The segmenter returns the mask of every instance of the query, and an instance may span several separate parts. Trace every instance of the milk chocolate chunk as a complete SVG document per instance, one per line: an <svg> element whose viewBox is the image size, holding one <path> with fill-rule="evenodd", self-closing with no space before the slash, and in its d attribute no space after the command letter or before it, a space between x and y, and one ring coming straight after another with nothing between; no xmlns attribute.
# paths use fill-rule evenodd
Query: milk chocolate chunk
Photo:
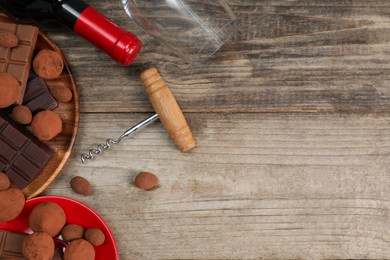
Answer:
<svg viewBox="0 0 390 260"><path fill-rule="evenodd" d="M23 105L29 107L32 113L35 114L38 112L45 110L52 110L57 107L57 103L51 94L46 84L43 79L39 77L35 74L30 74L30 76L24 96Z"/></svg>
<svg viewBox="0 0 390 260"><path fill-rule="evenodd" d="M0 72L6 72L14 76L18 80L20 87L18 98L16 102L18 104L22 104L24 94L31 65L32 58L36 43L38 34L38 28L34 26L10 23L0 22L0 30L4 30L9 31L13 33L17 36L18 40L18 45L12 48L8 47L0 46Z"/></svg>
<svg viewBox="0 0 390 260"><path fill-rule="evenodd" d="M13 259L17 260L20 259L20 260L24 259L22 252L23 242L23 241L26 236L25 234L18 233L7 231L0 230L0 259Z"/></svg>
<svg viewBox="0 0 390 260"><path fill-rule="evenodd" d="M48 162L55 153L49 147L17 124L5 114L0 113L0 171L4 172L16 186L22 189L27 186Z"/></svg>
<svg viewBox="0 0 390 260"><path fill-rule="evenodd" d="M24 239L28 236L28 234L13 232L8 231L0 230L0 259L25 260L23 259L25 259L23 255L23 243ZM58 260L63 259L63 255L58 248L56 250L54 255L53 260Z"/></svg>

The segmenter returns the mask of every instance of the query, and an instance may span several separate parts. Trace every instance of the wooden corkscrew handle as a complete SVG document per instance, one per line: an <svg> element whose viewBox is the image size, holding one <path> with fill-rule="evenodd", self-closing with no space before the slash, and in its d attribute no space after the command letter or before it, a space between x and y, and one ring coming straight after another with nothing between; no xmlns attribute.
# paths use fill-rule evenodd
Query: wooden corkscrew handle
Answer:
<svg viewBox="0 0 390 260"><path fill-rule="evenodd" d="M174 96L158 72L156 68L150 68L141 73L140 77L154 109L163 125L178 148L182 152L186 152L193 148L196 144L190 129L182 112Z"/></svg>

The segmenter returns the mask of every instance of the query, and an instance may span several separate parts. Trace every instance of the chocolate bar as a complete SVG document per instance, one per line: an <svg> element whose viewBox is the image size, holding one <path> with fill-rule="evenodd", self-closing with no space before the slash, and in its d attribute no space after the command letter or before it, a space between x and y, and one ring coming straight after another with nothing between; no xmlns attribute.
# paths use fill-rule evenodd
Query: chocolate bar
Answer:
<svg viewBox="0 0 390 260"><path fill-rule="evenodd" d="M23 105L29 107L33 114L43 110L51 110L57 107L57 103L51 94L46 84L43 79L39 77L35 74L30 74L23 100Z"/></svg>
<svg viewBox="0 0 390 260"><path fill-rule="evenodd" d="M55 153L48 146L39 140L26 130L22 128L6 115L0 112L0 171L4 172L16 186L22 189L28 185L32 180L48 162Z"/></svg>
<svg viewBox="0 0 390 260"><path fill-rule="evenodd" d="M22 252L22 247L23 241L26 236L26 234L24 234L12 232L0 230L0 259L24 259Z"/></svg>
<svg viewBox="0 0 390 260"><path fill-rule="evenodd" d="M23 241L28 234L12 232L10 231L0 230L0 259L4 259L21 260L25 259L22 252L23 248ZM63 259L62 254L60 251L60 249L56 249L54 253L54 257L51 259L55 260L59 260Z"/></svg>
<svg viewBox="0 0 390 260"><path fill-rule="evenodd" d="M13 32L17 36L19 41L17 46L13 48L8 48L0 46L0 71L9 73L15 77L19 82L20 86L20 90L18 98L16 102L18 104L22 104L27 82L28 77L31 65L31 62L37 39L38 33L38 28L34 26L1 22L0 23L0 30L7 30Z"/></svg>

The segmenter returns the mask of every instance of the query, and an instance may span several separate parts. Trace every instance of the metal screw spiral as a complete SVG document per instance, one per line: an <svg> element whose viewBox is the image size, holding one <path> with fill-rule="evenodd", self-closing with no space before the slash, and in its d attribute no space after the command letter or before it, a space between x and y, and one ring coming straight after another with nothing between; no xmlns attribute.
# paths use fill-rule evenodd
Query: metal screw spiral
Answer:
<svg viewBox="0 0 390 260"><path fill-rule="evenodd" d="M109 139L103 144L99 144L96 149L91 149L87 152L89 153L83 153L81 156L81 162L85 164L86 160L92 160L94 156L102 154L103 150L107 150L112 146L110 145L119 143L119 140L115 141L111 139Z"/></svg>
<svg viewBox="0 0 390 260"><path fill-rule="evenodd" d="M153 122L158 119L158 115L154 113L154 115L140 122L134 126L124 132L117 140L107 139L105 143L101 144L98 145L96 149L90 149L87 154L86 152L81 155L81 161L83 164L86 163L86 160L91 160L96 156L102 154L103 151L106 150L110 149L111 145L118 144L123 138L128 137L145 127Z"/></svg>

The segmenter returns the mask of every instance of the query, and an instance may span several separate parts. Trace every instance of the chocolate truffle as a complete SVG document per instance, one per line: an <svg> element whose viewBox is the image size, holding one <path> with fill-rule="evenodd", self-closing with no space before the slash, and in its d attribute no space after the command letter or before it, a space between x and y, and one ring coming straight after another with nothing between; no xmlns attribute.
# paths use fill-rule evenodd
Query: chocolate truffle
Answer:
<svg viewBox="0 0 390 260"><path fill-rule="evenodd" d="M27 260L48 260L52 259L53 255L54 255L55 245L53 239L49 234L42 232L37 232L29 235L24 239L23 244L23 254Z"/></svg>
<svg viewBox="0 0 390 260"><path fill-rule="evenodd" d="M15 103L18 97L20 88L18 80L15 77L8 73L4 72L0 72L0 108L5 108Z"/></svg>
<svg viewBox="0 0 390 260"><path fill-rule="evenodd" d="M44 79L54 79L58 77L61 73L64 67L63 59L62 59L61 55L56 52L52 50L49 50L45 49L40 51L39 52L34 58L33 61L33 68L37 75Z"/></svg>
<svg viewBox="0 0 390 260"><path fill-rule="evenodd" d="M24 195L21 190L17 188L12 187L6 190L0 191L0 222L5 222L16 218L21 212L23 208L25 203L25 199Z"/></svg>
<svg viewBox="0 0 390 260"><path fill-rule="evenodd" d="M28 106L18 105L12 109L12 116L14 120L21 124L26 125L31 123L32 119L32 113Z"/></svg>
<svg viewBox="0 0 390 260"><path fill-rule="evenodd" d="M6 30L1 30L0 28L0 46L7 48L12 48L17 46L19 41L17 35L16 36L13 32Z"/></svg>
<svg viewBox="0 0 390 260"><path fill-rule="evenodd" d="M158 180L157 176L152 173L148 172L141 172L136 176L135 181L135 186L141 189L148 190L155 188L158 184Z"/></svg>
<svg viewBox="0 0 390 260"><path fill-rule="evenodd" d="M80 176L76 176L71 179L70 184L71 188L77 193L86 196L92 194L93 190L93 188L89 182L84 178Z"/></svg>
<svg viewBox="0 0 390 260"><path fill-rule="evenodd" d="M7 190L10 186L10 180L6 174L2 172L0 172L0 191Z"/></svg>
<svg viewBox="0 0 390 260"><path fill-rule="evenodd" d="M73 241L66 247L64 255L64 260L81 260L79 259L88 260L94 260L95 258L95 251L92 245L87 241L83 239L78 239Z"/></svg>
<svg viewBox="0 0 390 260"><path fill-rule="evenodd" d="M65 225L61 232L62 239L66 242L70 242L74 240L83 238L84 236L84 228L81 226L77 224L69 224Z"/></svg>
<svg viewBox="0 0 390 260"><path fill-rule="evenodd" d="M51 87L50 90L51 95L59 102L63 102L65 103L71 101L73 94L72 96L72 91L68 88L64 86L54 86L56 87Z"/></svg>
<svg viewBox="0 0 390 260"><path fill-rule="evenodd" d="M34 207L31 212L29 218L29 224L31 228L34 232L44 232L48 233L51 237L58 235L64 226L66 221L66 216L64 211L58 204L51 202L42 202Z"/></svg>
<svg viewBox="0 0 390 260"><path fill-rule="evenodd" d="M89 242L94 246L98 246L102 245L105 241L105 236L102 230L101 230L97 228L90 228L86 230L85 235L85 239Z"/></svg>
<svg viewBox="0 0 390 260"><path fill-rule="evenodd" d="M32 130L33 134L41 140L45 141L53 139L56 136L62 131L62 122L60 118L55 112L49 110L45 110L36 114L33 118L31 125Z"/></svg>

